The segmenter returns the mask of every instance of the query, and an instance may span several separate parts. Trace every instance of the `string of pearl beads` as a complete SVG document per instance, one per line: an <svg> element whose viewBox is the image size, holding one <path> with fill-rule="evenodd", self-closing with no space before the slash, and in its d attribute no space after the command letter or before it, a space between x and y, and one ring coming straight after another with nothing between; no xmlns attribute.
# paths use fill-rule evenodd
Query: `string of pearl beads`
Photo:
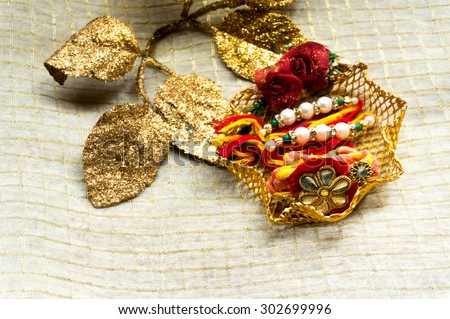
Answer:
<svg viewBox="0 0 450 319"><path fill-rule="evenodd" d="M272 132L273 128L282 128L285 126L289 126L300 120L311 120L315 115L326 114L334 110L340 109L343 105L348 104L356 105L361 102L356 98L351 98L347 96L344 98L337 96L331 97L323 96L316 101L311 103L309 102L304 102L299 105L299 107L292 109L284 109L272 119L270 123L264 125L264 127L259 132L263 137Z"/></svg>
<svg viewBox="0 0 450 319"><path fill-rule="evenodd" d="M299 127L294 130L290 131L282 137L278 137L265 143L265 149L271 152L274 151L277 146L280 146L284 143L297 144L301 146L312 140L323 142L327 141L330 137L335 137L341 140L346 140L351 137L355 137L357 133L366 128L374 126L375 122L375 117L371 115L368 115L358 123L349 122L351 123L340 122L335 125L320 124L313 128Z"/></svg>

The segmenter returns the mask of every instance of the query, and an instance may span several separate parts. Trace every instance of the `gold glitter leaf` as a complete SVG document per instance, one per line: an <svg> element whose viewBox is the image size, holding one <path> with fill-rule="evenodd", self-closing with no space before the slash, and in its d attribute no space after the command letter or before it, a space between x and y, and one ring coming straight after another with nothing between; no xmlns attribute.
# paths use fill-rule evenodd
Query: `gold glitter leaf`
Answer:
<svg viewBox="0 0 450 319"><path fill-rule="evenodd" d="M114 18L104 17L99 17L88 23L85 27L75 34L57 51L43 64L58 83L62 85L68 77L88 77L104 81L114 81L119 79L132 69L135 60L140 54L140 50L137 41L132 32L125 24Z"/></svg>
<svg viewBox="0 0 450 319"><path fill-rule="evenodd" d="M277 62L281 56L291 48L307 41L301 31L293 24L289 18L284 15L268 12L249 10L238 10L226 16L218 27L215 37L219 54L224 62L237 74L249 80L253 81L255 71L260 68L264 68Z"/></svg>
<svg viewBox="0 0 450 319"><path fill-rule="evenodd" d="M301 31L287 16L269 12L250 10L237 10L224 17L221 23L218 27L219 30L235 36L259 47L278 53L285 53L291 48L306 42L305 38Z"/></svg>
<svg viewBox="0 0 450 319"><path fill-rule="evenodd" d="M158 90L154 103L160 112L163 113L169 125L173 128L176 133L172 135L172 143L185 152L210 162L215 162L218 160L215 150L210 149L210 140L214 130L215 121L223 119L231 109L229 102L225 100L219 87L213 82L203 77L193 74L175 75L168 79Z"/></svg>
<svg viewBox="0 0 450 319"><path fill-rule="evenodd" d="M95 207L99 208L113 206L136 196L155 179L160 163L167 156L170 135L164 128L165 124L163 119L157 114L151 111L147 105L123 104L114 107L102 115L86 140L83 156L85 181L87 189L87 196Z"/></svg>
<svg viewBox="0 0 450 319"><path fill-rule="evenodd" d="M260 9L277 9L286 7L290 5L296 1L294 0L246 0L245 3L249 6Z"/></svg>
<svg viewBox="0 0 450 319"><path fill-rule="evenodd" d="M238 75L253 82L255 71L258 69L266 67L277 63L281 57L281 55L259 47L248 42L223 32L218 31L215 35L219 55L225 64Z"/></svg>

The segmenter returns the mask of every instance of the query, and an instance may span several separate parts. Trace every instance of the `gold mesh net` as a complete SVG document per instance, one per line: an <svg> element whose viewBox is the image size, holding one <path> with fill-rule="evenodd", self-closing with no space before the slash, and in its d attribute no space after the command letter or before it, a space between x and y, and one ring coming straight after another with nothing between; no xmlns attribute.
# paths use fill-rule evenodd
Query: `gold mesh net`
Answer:
<svg viewBox="0 0 450 319"><path fill-rule="evenodd" d="M402 167L395 153L399 130L406 111L407 106L405 101L385 91L367 77L367 65L360 63L350 68L347 72L337 76L330 94L355 96L366 102L361 112L372 112L377 118L377 125L371 130L366 132L355 140L355 148L368 150L379 160L380 170L380 175L377 179L368 181L358 187L357 191L348 208L340 214L325 215L311 206L303 205L291 196L279 195L272 195L267 187L271 171L262 163L252 167L233 162L226 162L225 166L230 170L253 191L263 202L270 222L281 224L297 224L317 222L336 222L348 216L367 193L378 184L395 180L403 173ZM253 107L254 102L261 98L255 88L250 88L236 95L232 102L234 114L248 113Z"/></svg>

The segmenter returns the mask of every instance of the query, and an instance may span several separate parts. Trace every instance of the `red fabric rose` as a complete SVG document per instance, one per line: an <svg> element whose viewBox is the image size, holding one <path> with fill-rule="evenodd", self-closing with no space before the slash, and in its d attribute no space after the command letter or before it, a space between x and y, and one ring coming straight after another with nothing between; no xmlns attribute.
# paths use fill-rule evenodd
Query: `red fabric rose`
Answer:
<svg viewBox="0 0 450 319"><path fill-rule="evenodd" d="M262 95L265 102L273 109L290 108L294 107L300 96L303 85L302 81L296 76L291 73L280 72L278 65L263 69L257 70L255 74L255 81Z"/></svg>
<svg viewBox="0 0 450 319"><path fill-rule="evenodd" d="M329 51L327 47L315 42L308 42L304 44L293 48L286 53L279 61L279 72L286 73L290 73L298 77L302 82L305 90L311 93L326 87L328 84L327 75L329 71Z"/></svg>
<svg viewBox="0 0 450 319"><path fill-rule="evenodd" d="M311 93L326 87L328 84L327 76L329 71L329 50L324 46L315 42L309 42L293 48L284 55L276 65L263 69L257 70L255 74L255 81L263 98L271 108L277 109L286 108L293 108L300 97L302 88Z"/></svg>

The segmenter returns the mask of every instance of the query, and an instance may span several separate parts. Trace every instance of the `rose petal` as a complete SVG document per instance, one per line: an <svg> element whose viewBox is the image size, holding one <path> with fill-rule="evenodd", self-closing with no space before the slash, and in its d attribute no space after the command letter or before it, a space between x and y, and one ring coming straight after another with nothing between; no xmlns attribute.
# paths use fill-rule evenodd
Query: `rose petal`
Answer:
<svg viewBox="0 0 450 319"><path fill-rule="evenodd" d="M263 98L271 108L277 109L294 107L300 96L303 84L297 77L291 74L280 73L274 70L265 70L261 71L257 71L255 75L255 80L259 90L263 96Z"/></svg>
<svg viewBox="0 0 450 319"><path fill-rule="evenodd" d="M304 89L311 93L326 87L328 83L327 75L329 70L329 50L324 46L315 42L308 42L290 50L281 58L279 63L280 67L283 72L290 72L298 77L304 83Z"/></svg>

